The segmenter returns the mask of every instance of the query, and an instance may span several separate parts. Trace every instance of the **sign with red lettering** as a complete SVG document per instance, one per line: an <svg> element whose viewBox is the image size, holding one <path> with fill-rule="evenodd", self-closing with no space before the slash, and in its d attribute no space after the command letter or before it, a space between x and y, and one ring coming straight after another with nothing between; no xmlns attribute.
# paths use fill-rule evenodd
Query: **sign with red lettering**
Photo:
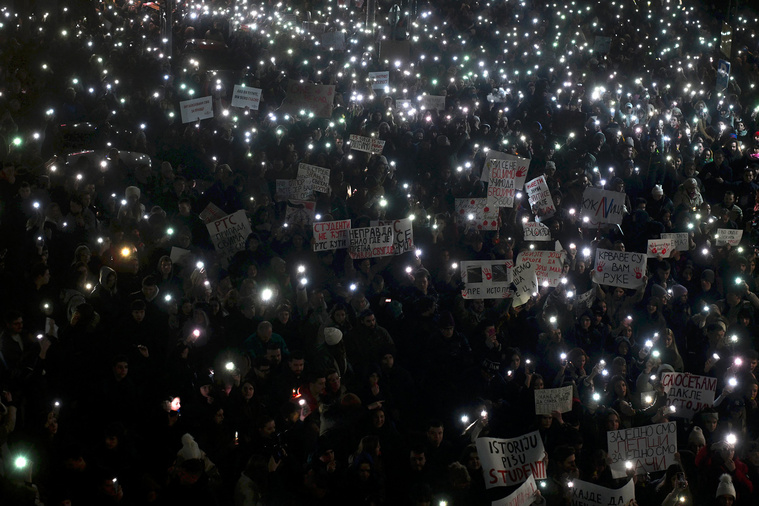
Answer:
<svg viewBox="0 0 759 506"><path fill-rule="evenodd" d="M534 477L530 476L519 488L505 498L492 502L492 506L531 506L537 499L536 493L537 489L536 483Z"/></svg>
<svg viewBox="0 0 759 506"><path fill-rule="evenodd" d="M533 212L536 216L536 221L540 221L552 217L555 213L556 209L549 189L544 176L539 176L526 184L526 188L528 195L529 203Z"/></svg>
<svg viewBox="0 0 759 506"><path fill-rule="evenodd" d="M696 412L713 405L717 383L717 378L675 372L664 372L661 379L664 391L667 395L667 405L676 407L674 416L692 419Z"/></svg>
<svg viewBox="0 0 759 506"><path fill-rule="evenodd" d="M379 89L383 90L389 85L390 73L389 71L380 71L376 72L369 72L368 77L371 83L372 89Z"/></svg>
<svg viewBox="0 0 759 506"><path fill-rule="evenodd" d="M392 225L383 225L358 228L349 230L349 255L354 259L390 256L394 254L393 240L394 240Z"/></svg>
<svg viewBox="0 0 759 506"><path fill-rule="evenodd" d="M233 91L231 106L243 108L247 107L251 110L258 110L259 108L262 90L257 88L249 87L242 85L235 85Z"/></svg>
<svg viewBox="0 0 759 506"><path fill-rule="evenodd" d="M252 231L250 223L243 209L219 219L210 222L206 225L212 241L219 257L224 268L228 267L230 260L235 253L244 249L246 240L248 236Z"/></svg>
<svg viewBox="0 0 759 506"><path fill-rule="evenodd" d="M335 85L321 85L309 83L302 83L296 80L290 80L287 90L287 94L284 101L279 109L280 113L288 113L294 116L299 117L312 114L316 117L321 118L327 118L331 117L335 93Z"/></svg>
<svg viewBox="0 0 759 506"><path fill-rule="evenodd" d="M537 480L546 479L546 470L544 462L545 450L539 432L535 431L516 438L508 439L481 437L476 440L477 451L480 459L487 489L502 486L510 486L517 485L525 481L531 476Z"/></svg>
<svg viewBox="0 0 759 506"><path fill-rule="evenodd" d="M635 489L634 482L631 478L628 483L621 488L615 489L604 487L591 483L579 480L573 480L571 506L628 506L635 497Z"/></svg>
<svg viewBox="0 0 759 506"><path fill-rule="evenodd" d="M371 221L370 225L374 226L379 225L389 225L393 226L394 240L394 255L399 255L411 251L414 245L413 238L413 221L409 218L397 220L385 220Z"/></svg>
<svg viewBox="0 0 759 506"><path fill-rule="evenodd" d="M563 265L566 257L566 253L546 250L527 250L520 253L517 258L517 265L526 263L530 264L536 275L539 286L554 287L560 283L563 276Z"/></svg>
<svg viewBox="0 0 759 506"><path fill-rule="evenodd" d="M626 474L626 462L630 461L637 475L652 472L664 471L676 461L674 456L677 451L677 429L676 422L669 422L612 431L607 431L608 456L611 461L610 467L613 479L624 478Z"/></svg>
<svg viewBox="0 0 759 506"><path fill-rule="evenodd" d="M514 203L515 193L523 187L530 164L530 160L507 154L505 159L490 158L486 161L485 170L489 175L489 181L487 193L487 197L488 205L496 207L513 207Z"/></svg>
<svg viewBox="0 0 759 506"><path fill-rule="evenodd" d="M377 139L371 137L367 137L351 134L350 137L350 148L359 151L366 152L377 155L381 154L386 141Z"/></svg>
<svg viewBox="0 0 759 506"><path fill-rule="evenodd" d="M351 220L336 220L338 221L316 222L313 225L314 251L324 251L336 249L343 249L349 247L349 239L348 232L351 227Z"/></svg>
<svg viewBox="0 0 759 506"><path fill-rule="evenodd" d="M214 116L213 111L212 96L207 96L180 102L180 106L182 123L189 123L200 120L211 118Z"/></svg>

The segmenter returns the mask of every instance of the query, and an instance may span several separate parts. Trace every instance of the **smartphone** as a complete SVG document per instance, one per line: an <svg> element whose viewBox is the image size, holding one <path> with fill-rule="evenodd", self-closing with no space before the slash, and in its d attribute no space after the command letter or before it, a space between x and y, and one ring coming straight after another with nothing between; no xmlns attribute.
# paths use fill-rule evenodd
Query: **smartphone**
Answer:
<svg viewBox="0 0 759 506"><path fill-rule="evenodd" d="M678 488L686 488L687 484L686 477L685 479L685 474L681 472L677 473L677 484Z"/></svg>

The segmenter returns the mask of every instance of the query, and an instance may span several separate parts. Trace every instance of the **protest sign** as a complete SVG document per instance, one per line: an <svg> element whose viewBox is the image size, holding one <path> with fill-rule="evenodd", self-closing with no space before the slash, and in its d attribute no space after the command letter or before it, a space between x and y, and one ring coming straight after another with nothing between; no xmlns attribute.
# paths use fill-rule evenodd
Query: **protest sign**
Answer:
<svg viewBox="0 0 759 506"><path fill-rule="evenodd" d="M536 496L537 486L534 477L531 475L523 484L508 496L497 501L493 501L491 506L531 506L536 500Z"/></svg>
<svg viewBox="0 0 759 506"><path fill-rule="evenodd" d="M220 219L226 215L226 214L223 210L213 203L211 202L200 212L199 216L205 225L214 220Z"/></svg>
<svg viewBox="0 0 759 506"><path fill-rule="evenodd" d="M191 251L186 249L180 248L173 245L170 252L170 258L173 263L178 264L182 262L186 258L191 258Z"/></svg>
<svg viewBox="0 0 759 506"><path fill-rule="evenodd" d="M524 241L551 241L551 233L549 227L537 222L527 222L522 224L524 233Z"/></svg>
<svg viewBox="0 0 759 506"><path fill-rule="evenodd" d="M580 209L583 227L595 227L601 224L621 224L624 216L625 206L625 193L618 192L590 187L586 187L583 193L581 211ZM587 222L583 219L587 217Z"/></svg>
<svg viewBox="0 0 759 506"><path fill-rule="evenodd" d="M309 83L302 83L297 80L290 80L287 89L287 94L279 110L282 113L288 113L299 118L302 112L311 113L320 118L327 118L331 117L335 93L335 85L321 85Z"/></svg>
<svg viewBox="0 0 759 506"><path fill-rule="evenodd" d="M349 229L349 253L352 259L359 259L377 257L389 256L393 255L393 227L388 225L353 228Z"/></svg>
<svg viewBox="0 0 759 506"><path fill-rule="evenodd" d="M722 246L726 245L735 246L739 245L742 238L743 230L737 229L721 229L721 228L717 230L716 246Z"/></svg>
<svg viewBox="0 0 759 506"><path fill-rule="evenodd" d="M560 284L563 273L563 265L565 258L565 253L555 251L543 250L528 250L520 253L518 257L517 263L524 262L530 262L535 272L539 286L549 286L554 287Z"/></svg>
<svg viewBox="0 0 759 506"><path fill-rule="evenodd" d="M674 455L677 451L677 430L675 422L669 422L612 431L607 431L608 456L611 460L610 469L614 478L622 478L626 476L625 462L630 461L636 474L643 474L649 472L665 471L669 466L675 462Z"/></svg>
<svg viewBox="0 0 759 506"><path fill-rule="evenodd" d="M487 198L466 198L464 199L455 199L455 215L458 222L464 225L470 225L479 230L497 230L498 226L498 208L493 208L487 205Z"/></svg>
<svg viewBox="0 0 759 506"><path fill-rule="evenodd" d="M382 225L389 225L393 227L394 240L393 245L394 251L394 255L400 255L412 250L414 245L413 240L413 224L411 218L404 218L406 219L394 220L374 220L369 223L373 226Z"/></svg>
<svg viewBox="0 0 759 506"><path fill-rule="evenodd" d="M249 87L242 85L235 85L233 91L231 106L243 108L247 107L251 110L258 110L259 108L262 90L257 88Z"/></svg>
<svg viewBox="0 0 759 506"><path fill-rule="evenodd" d="M649 239L647 242L647 258L656 258L660 255L665 258L670 257L674 249L673 240L671 239Z"/></svg>
<svg viewBox="0 0 759 506"><path fill-rule="evenodd" d="M504 160L508 158L514 156L509 154L492 150L486 150L486 157L481 168L480 179L483 182L489 182L489 178L490 174L486 167L489 160L494 159ZM518 187L521 188L521 185Z"/></svg>
<svg viewBox="0 0 759 506"><path fill-rule="evenodd" d="M287 203L285 222L288 225L309 227L314 220L315 212L315 202L313 201L296 199L289 199Z"/></svg>
<svg viewBox="0 0 759 506"><path fill-rule="evenodd" d="M514 203L515 193L523 187L524 183L530 163L530 159L525 159L510 155L506 155L506 158L501 159L495 158L487 158L484 170L488 173L488 190L487 195L488 205L494 207L513 207Z"/></svg>
<svg viewBox="0 0 759 506"><path fill-rule="evenodd" d="M538 389L534 390L535 400L535 415L551 415L553 411L557 411L561 413L565 413L571 411L572 407L572 386L565 386L567 387L544 389Z"/></svg>
<svg viewBox="0 0 759 506"><path fill-rule="evenodd" d="M574 308L575 314L578 316L582 314L585 311L590 309L595 300L595 294L596 290L594 286L584 293L577 296L575 301Z"/></svg>
<svg viewBox="0 0 759 506"><path fill-rule="evenodd" d="M420 110L434 110L441 111L445 110L445 96L427 95L422 95L420 101Z"/></svg>
<svg viewBox="0 0 759 506"><path fill-rule="evenodd" d="M307 200L313 198L313 193L310 179L300 179L286 180L278 179L274 181L276 186L275 195L275 201L281 202L292 199L303 200Z"/></svg>
<svg viewBox="0 0 759 506"><path fill-rule="evenodd" d="M634 482L631 478L624 486L618 489L613 489L580 480L573 480L571 506L628 506L635 497L635 487Z"/></svg>
<svg viewBox="0 0 759 506"><path fill-rule="evenodd" d="M214 117L213 111L212 96L207 96L180 102L181 118L183 124L205 119L212 118Z"/></svg>
<svg viewBox="0 0 759 506"><path fill-rule="evenodd" d="M544 176L539 176L526 184L526 188L528 195L529 203L533 212L536 216L536 221L540 221L549 218L555 214L555 206Z"/></svg>
<svg viewBox="0 0 759 506"><path fill-rule="evenodd" d="M323 33L321 37L321 41L322 45L329 49L333 49L339 51L344 51L346 47L345 33L341 31L335 31L333 32L329 32Z"/></svg>
<svg viewBox="0 0 759 506"><path fill-rule="evenodd" d="M466 284L461 296L465 299L492 299L507 298L509 294L509 288L512 281L511 271L514 263L510 260L485 260L483 261L464 261L460 263L462 283Z"/></svg>
<svg viewBox="0 0 759 506"><path fill-rule="evenodd" d="M395 110L401 112L408 112L413 109L412 102L410 99L397 99L396 101L396 105Z"/></svg>
<svg viewBox="0 0 759 506"><path fill-rule="evenodd" d="M717 71L716 84L716 88L718 91L722 91L726 90L729 84L730 77L731 63L728 61L720 59L718 63Z"/></svg>
<svg viewBox="0 0 759 506"><path fill-rule="evenodd" d="M320 34L325 32L326 28L326 23L320 23L317 21L314 22L310 21L302 21L302 29L305 33L312 34Z"/></svg>
<svg viewBox="0 0 759 506"><path fill-rule="evenodd" d="M383 90L389 85L390 71L379 71L377 72L369 72L368 75L371 85L372 89L379 89Z"/></svg>
<svg viewBox="0 0 759 506"><path fill-rule="evenodd" d="M673 249L677 251L689 251L689 234L685 232L683 233L661 233L660 235L662 239L672 239L673 243Z"/></svg>
<svg viewBox="0 0 759 506"><path fill-rule="evenodd" d="M645 254L641 253L599 249L596 252L594 268L592 272L592 280L597 283L602 285L617 286L624 288L637 288L643 284L643 277L645 273L647 258Z"/></svg>
<svg viewBox="0 0 759 506"><path fill-rule="evenodd" d="M315 252L328 250L349 248L349 236L348 232L351 227L351 220L336 220L338 221L316 222L313 224L314 250Z"/></svg>
<svg viewBox="0 0 759 506"><path fill-rule="evenodd" d="M691 419L701 409L713 406L717 382L716 378L676 372L664 372L661 378L662 386L667 396L667 405L676 407L675 416Z"/></svg>
<svg viewBox="0 0 759 506"><path fill-rule="evenodd" d="M350 148L359 151L375 154L381 154L384 147L385 141L370 137L366 137L352 134L350 136Z"/></svg>
<svg viewBox="0 0 759 506"><path fill-rule="evenodd" d="M235 253L244 249L246 240L248 236L252 231L250 223L246 215L244 210L240 210L209 223L206 225L212 241L224 268L228 267L230 260Z"/></svg>
<svg viewBox="0 0 759 506"><path fill-rule="evenodd" d="M531 475L537 480L546 479L546 471L543 459L546 453L538 430L516 438L508 439L481 437L476 440L477 451L480 459L487 489L502 486L510 486L522 483Z"/></svg>
<svg viewBox="0 0 759 506"><path fill-rule="evenodd" d="M512 305L517 308L527 302L533 293L537 292L538 286L537 277L535 271L535 267L531 261L518 258L512 270L513 282L515 286L515 293Z"/></svg>
<svg viewBox="0 0 759 506"><path fill-rule="evenodd" d="M303 180L310 179L311 183L311 189L316 192L325 193L329 193L329 187L330 169L303 163L299 163L297 175L297 180Z"/></svg>

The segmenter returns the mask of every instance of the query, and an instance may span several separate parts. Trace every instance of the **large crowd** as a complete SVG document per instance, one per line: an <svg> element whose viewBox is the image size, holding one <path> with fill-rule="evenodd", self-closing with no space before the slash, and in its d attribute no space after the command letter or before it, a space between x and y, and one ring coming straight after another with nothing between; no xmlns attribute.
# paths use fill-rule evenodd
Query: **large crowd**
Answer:
<svg viewBox="0 0 759 506"><path fill-rule="evenodd" d="M547 471L531 501L547 505L594 504L572 497L575 479L615 490L632 481L637 505L750 505L759 499L758 211L759 207L759 48L754 11L685 1L454 1L392 3L374 0L292 2L168 1L37 2L0 6L0 388L0 505L21 505L487 505L512 493L518 485L493 487L476 449L478 438L513 438L538 431ZM473 299L462 281L459 262L518 259L520 252L546 249L562 252L562 280L518 298L515 285L500 299ZM487 197L484 169L490 151L529 159L527 181L544 175L556 212L542 217L522 191L483 228L455 206L456 199ZM606 432L668 422L676 422L678 449L667 468L613 473ZM315 249L314 223L350 220L352 229L410 218L413 233L393 255L354 259L347 247ZM649 258L636 289L597 284L596 250L642 252L664 233L687 233L687 246ZM621 224L589 226L581 211L588 186L626 194ZM714 399L673 408L662 378L668 373L689 373L713 389ZM330 169L327 189L295 201L279 180L296 180L302 163ZM221 246L206 225L242 210L250 229L235 252ZM291 82L334 86L334 101L317 111L292 109ZM536 390L571 386L572 409L536 415ZM214 117L182 123L181 102L211 96ZM231 106L233 87L242 84L262 91L258 110ZM550 241L525 241L523 227L538 220L550 230ZM385 141L379 153L350 149L353 134ZM368 72L390 71L387 87L376 87ZM444 108L425 109L423 95L444 97Z"/></svg>

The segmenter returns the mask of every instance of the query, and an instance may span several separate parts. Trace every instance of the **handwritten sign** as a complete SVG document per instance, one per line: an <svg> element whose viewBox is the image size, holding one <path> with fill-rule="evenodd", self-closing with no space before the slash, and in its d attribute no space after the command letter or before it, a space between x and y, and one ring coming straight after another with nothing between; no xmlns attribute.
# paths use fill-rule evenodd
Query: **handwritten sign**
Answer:
<svg viewBox="0 0 759 506"><path fill-rule="evenodd" d="M514 203L515 194L517 190L523 187L531 160L509 155L502 159L494 158L488 158L485 165L485 170L489 175L488 180L489 180L487 196L488 201L488 205L496 207L513 207Z"/></svg>
<svg viewBox="0 0 759 506"><path fill-rule="evenodd" d="M596 292L595 286L584 293L576 296L574 307L575 315L579 317L583 312L591 308L596 298L595 294Z"/></svg>
<svg viewBox="0 0 759 506"><path fill-rule="evenodd" d="M716 246L722 246L726 245L735 246L739 245L743 234L743 230L737 229L717 229Z"/></svg>
<svg viewBox="0 0 759 506"><path fill-rule="evenodd" d="M531 475L523 484L508 496L499 500L492 502L492 506L530 506L535 502L537 498L535 494L537 489L536 483L534 477Z"/></svg>
<svg viewBox="0 0 759 506"><path fill-rule="evenodd" d="M581 215L584 227L595 227L601 224L621 224L625 213L625 202L626 194L619 192L590 187L586 187L583 193L581 211ZM583 220L587 217L588 221Z"/></svg>
<svg viewBox="0 0 759 506"><path fill-rule="evenodd" d="M285 222L291 225L309 227L313 223L315 215L315 202L309 200L291 199L287 201L286 208Z"/></svg>
<svg viewBox="0 0 759 506"><path fill-rule="evenodd" d="M383 140L351 134L350 137L350 147L355 150L375 154L381 154L384 147L385 141Z"/></svg>
<svg viewBox="0 0 759 506"><path fill-rule="evenodd" d="M614 478L622 478L626 476L625 461L631 461L636 474L643 474L650 472L664 471L675 462L674 455L677 451L677 430L675 422L669 422L613 431L607 431L608 455L611 461L610 469Z"/></svg>
<svg viewBox="0 0 759 506"><path fill-rule="evenodd" d="M252 231L250 223L243 209L222 218L209 223L206 225L212 241L217 252L222 262L223 267L227 267L232 257L235 253L244 249L246 240L248 236Z"/></svg>
<svg viewBox="0 0 759 506"><path fill-rule="evenodd" d="M524 233L524 241L551 241L551 233L549 227L537 222L527 222L522 224Z"/></svg>
<svg viewBox="0 0 759 506"><path fill-rule="evenodd" d="M509 288L512 281L511 271L514 263L510 260L486 260L484 261L464 261L460 263L462 282L466 285L461 294L464 299L495 299L506 298L510 295Z"/></svg>
<svg viewBox="0 0 759 506"><path fill-rule="evenodd" d="M674 248L672 239L649 239L647 242L647 258L655 258L660 255L665 258L670 257Z"/></svg>
<svg viewBox="0 0 759 506"><path fill-rule="evenodd" d="M445 96L427 95L422 95L420 101L420 109L425 110L434 110L441 111L445 110Z"/></svg>
<svg viewBox="0 0 759 506"><path fill-rule="evenodd" d="M329 193L329 187L330 169L303 163L299 163L297 175L297 180L303 180L310 179L312 190L321 193Z"/></svg>
<svg viewBox="0 0 759 506"><path fill-rule="evenodd" d="M612 489L587 482L579 480L573 480L571 506L628 506L635 497L635 489L634 482L631 478L624 486L618 489Z"/></svg>
<svg viewBox="0 0 759 506"><path fill-rule="evenodd" d="M315 252L337 249L349 248L349 236L348 232L351 227L351 220L336 220L338 221L316 222L313 225L313 232L314 244L313 248Z"/></svg>
<svg viewBox="0 0 759 506"><path fill-rule="evenodd" d="M493 208L487 205L487 198L467 198L465 199L455 199L454 203L455 207L455 215L458 222L464 225L469 225L479 230L497 230L498 226L498 208Z"/></svg>
<svg viewBox="0 0 759 506"><path fill-rule="evenodd" d="M390 71L380 71L376 72L369 72L368 75L370 81L372 89L379 89L383 90L389 85L390 75Z"/></svg>
<svg viewBox="0 0 759 506"><path fill-rule="evenodd" d="M672 239L673 243L673 248L677 251L689 251L689 234L684 232L685 233L660 233L662 239Z"/></svg>
<svg viewBox="0 0 759 506"><path fill-rule="evenodd" d="M262 90L257 88L249 87L242 85L235 85L233 91L231 106L243 108L247 107L251 110L257 110L259 109Z"/></svg>
<svg viewBox="0 0 759 506"><path fill-rule="evenodd" d="M494 159L505 160L514 155L511 155L506 153L493 150L487 150L486 157L481 168L480 180L483 182L489 182L489 178L490 174L486 167L488 160Z"/></svg>
<svg viewBox="0 0 759 506"><path fill-rule="evenodd" d="M539 286L547 286L554 287L560 284L563 273L563 265L565 258L565 253L554 251L542 250L522 251L518 256L517 263L529 262L534 270L537 278L537 282Z"/></svg>
<svg viewBox="0 0 759 506"><path fill-rule="evenodd" d="M183 124L214 117L213 112L212 96L207 96L180 102L181 118Z"/></svg>
<svg viewBox="0 0 759 506"><path fill-rule="evenodd" d="M528 195L529 203L533 212L536 216L537 222L549 218L555 213L555 206L544 176L540 176L526 183L526 188Z"/></svg>
<svg viewBox="0 0 759 506"><path fill-rule="evenodd" d="M278 179L274 181L276 186L275 195L275 201L281 202L292 199L305 200L311 199L313 195L311 180L299 179L288 180Z"/></svg>
<svg viewBox="0 0 759 506"><path fill-rule="evenodd" d="M311 113L320 118L327 118L331 117L335 93L335 85L320 85L309 83L301 83L296 80L290 80L287 89L287 93L284 101L278 111L284 113L288 113L294 116L300 116L302 112Z"/></svg>
<svg viewBox="0 0 759 506"><path fill-rule="evenodd" d="M487 489L502 486L511 486L520 484L532 476L535 480L546 479L546 470L543 460L545 451L539 432L535 431L513 439L505 439L481 437L476 440L477 451L480 459Z"/></svg>
<svg viewBox="0 0 759 506"><path fill-rule="evenodd" d="M411 251L414 247L413 236L413 221L409 218L404 219L396 220L385 220L371 221L370 225L374 226L379 225L388 225L393 227L394 240L393 247L395 256Z"/></svg>
<svg viewBox="0 0 759 506"><path fill-rule="evenodd" d="M717 383L717 378L674 372L664 372L661 379L664 391L667 395L667 405L676 407L675 416L691 419L701 409L713 406Z"/></svg>
<svg viewBox="0 0 759 506"><path fill-rule="evenodd" d="M643 284L643 278L645 273L647 258L645 254L641 253L599 249L596 252L594 268L592 272L592 280L597 283L603 285L616 286L624 288L637 288Z"/></svg>
<svg viewBox="0 0 759 506"><path fill-rule="evenodd" d="M530 261L519 257L512 270L513 282L515 286L514 300L512 302L513 307L518 307L527 302L534 292L535 294L538 289L538 283L534 264Z"/></svg>
<svg viewBox="0 0 759 506"><path fill-rule="evenodd" d="M359 259L377 257L389 256L393 255L393 227L389 225L374 226L359 228L351 228L349 231L349 255L354 259Z"/></svg>
<svg viewBox="0 0 759 506"><path fill-rule="evenodd" d="M535 400L535 415L551 415L555 410L563 414L572 410L572 386L566 386L566 387L546 389L538 389L534 390Z"/></svg>

